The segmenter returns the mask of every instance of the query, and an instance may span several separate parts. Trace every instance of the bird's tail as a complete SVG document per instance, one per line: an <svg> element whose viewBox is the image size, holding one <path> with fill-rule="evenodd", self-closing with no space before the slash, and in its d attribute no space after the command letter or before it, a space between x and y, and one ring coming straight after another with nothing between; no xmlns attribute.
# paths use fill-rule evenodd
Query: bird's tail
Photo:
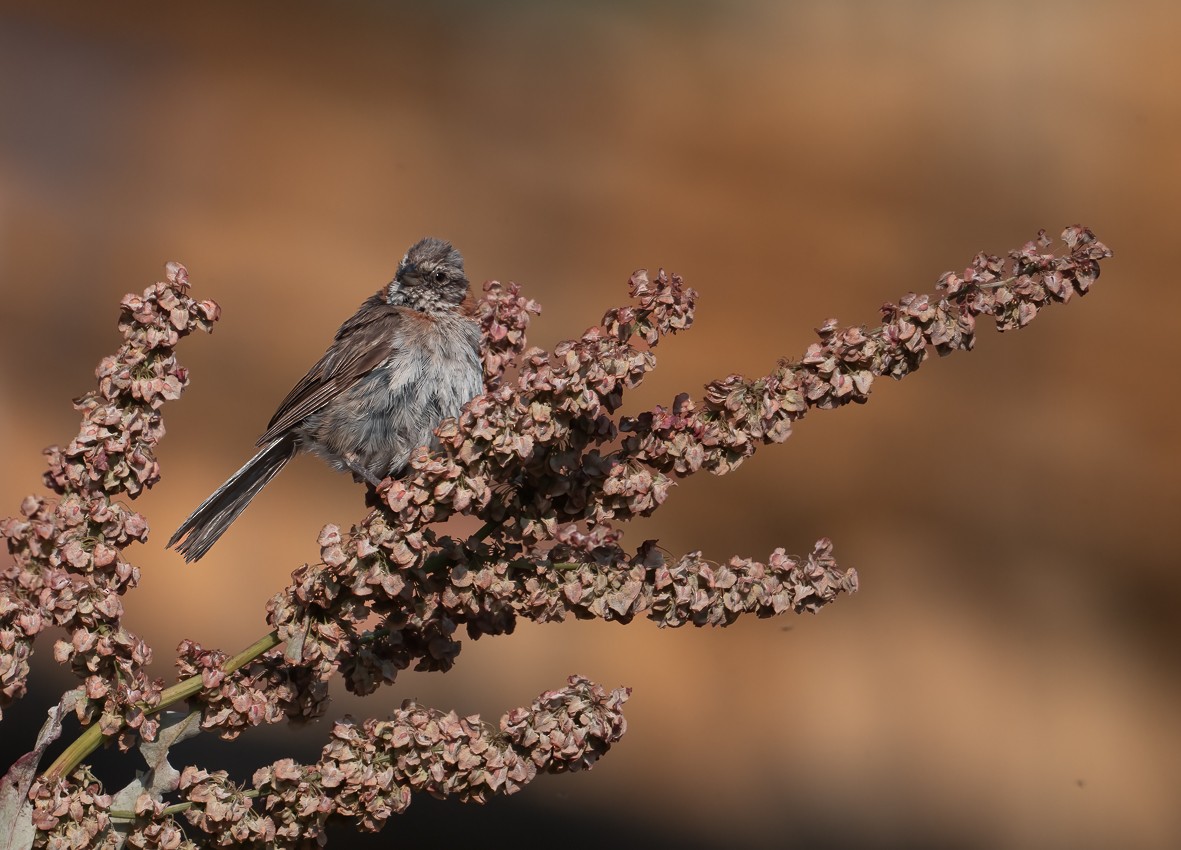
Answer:
<svg viewBox="0 0 1181 850"><path fill-rule="evenodd" d="M245 464L198 507L181 525L169 540L167 546L172 547L182 540L177 548L187 563L201 559L260 491L293 458L297 447L294 435L286 434L267 445Z"/></svg>

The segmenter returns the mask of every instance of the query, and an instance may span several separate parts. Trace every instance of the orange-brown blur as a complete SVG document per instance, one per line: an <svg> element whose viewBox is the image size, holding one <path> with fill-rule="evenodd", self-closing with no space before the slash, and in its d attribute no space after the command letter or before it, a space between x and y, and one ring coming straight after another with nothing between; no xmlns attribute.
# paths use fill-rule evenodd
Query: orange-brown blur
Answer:
<svg viewBox="0 0 1181 850"><path fill-rule="evenodd" d="M409 674L365 701L338 694L334 714L381 715L407 697L493 717L580 672L608 685L633 685L627 737L590 774L547 778L483 810L419 804L388 826L381 847L419 829L426 847L477 841L492 846L1163 848L1181 846L1181 677L1176 522L1180 460L1173 348L1180 328L1175 245L1181 203L1180 6L1167 2L667 2L47 4L9 1L0 14L0 516L40 486L41 447L72 438L78 420L68 401L91 387L95 363L115 347L118 298L156 281L171 258L188 264L196 296L221 302L222 323L179 347L193 381L182 401L165 407L164 480L136 505L152 523L151 543L127 553L144 571L125 621L153 645L161 677L182 637L234 652L265 632L264 603L315 550L319 526L363 517L362 490L307 457L285 471L195 568L161 546L183 517L246 458L275 405L322 351L340 321L389 277L406 246L428 233L455 241L473 280L514 279L545 306L530 339L543 346L577 333L626 296L626 277L639 266L675 269L702 293L695 328L660 347L657 372L628 402L634 411L736 370L752 376L805 349L821 321L872 322L882 301L932 288L940 273L1078 221L1115 250L1091 296L1047 311L1019 334L982 333L975 352L930 362L905 382L879 381L867 406L809 415L786 445L764 449L731 477L688 479L629 542L657 536L669 551L763 558L777 545L802 554L822 535L861 576L861 591L813 617L744 622L718 632L588 623L520 627L513 636L467 643L451 674ZM315 760L326 725L257 731L224 748L206 737L181 748L176 761L248 771L285 754ZM37 643L31 695L4 720L7 756L64 685L46 634Z"/></svg>

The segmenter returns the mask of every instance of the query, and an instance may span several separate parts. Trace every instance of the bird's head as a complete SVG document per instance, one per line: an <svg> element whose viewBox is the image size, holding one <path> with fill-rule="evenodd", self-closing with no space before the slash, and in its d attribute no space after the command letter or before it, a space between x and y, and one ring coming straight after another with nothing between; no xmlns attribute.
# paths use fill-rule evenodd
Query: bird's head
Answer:
<svg viewBox="0 0 1181 850"><path fill-rule="evenodd" d="M451 309L460 304L468 292L469 282L465 275L462 255L449 242L428 237L414 244L402 259L394 278L387 287L387 300L392 304L409 307L426 313Z"/></svg>

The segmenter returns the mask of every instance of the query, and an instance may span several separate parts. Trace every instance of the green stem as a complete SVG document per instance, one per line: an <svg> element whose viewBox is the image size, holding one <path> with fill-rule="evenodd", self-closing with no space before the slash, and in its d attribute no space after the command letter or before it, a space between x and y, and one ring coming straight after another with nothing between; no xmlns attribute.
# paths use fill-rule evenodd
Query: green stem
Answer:
<svg viewBox="0 0 1181 850"><path fill-rule="evenodd" d="M124 810L110 810L107 814L113 819L127 821L135 821L139 816L134 811ZM172 805L164 808L161 814L166 816L176 814L185 811L193 806L193 802L189 801ZM259 789L250 789L242 792L242 796L246 798L255 798L261 795Z"/></svg>
<svg viewBox="0 0 1181 850"><path fill-rule="evenodd" d="M43 774L43 779L51 782L69 775L81 764L84 759L101 745L109 741L113 736L103 734L98 723L94 723L83 731L58 757ZM151 706L140 704L140 708L149 714L157 713L198 693L203 688L201 675L195 675L164 690L158 704ZM225 673L231 673L280 644L277 632L272 631L227 661L224 667Z"/></svg>

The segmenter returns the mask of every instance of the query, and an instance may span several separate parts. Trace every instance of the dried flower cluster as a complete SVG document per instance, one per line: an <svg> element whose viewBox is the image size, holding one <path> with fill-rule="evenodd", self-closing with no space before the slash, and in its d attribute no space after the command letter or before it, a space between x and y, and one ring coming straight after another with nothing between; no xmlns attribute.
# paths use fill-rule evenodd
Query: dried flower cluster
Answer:
<svg viewBox="0 0 1181 850"><path fill-rule="evenodd" d="M476 715L463 718L409 702L385 720L343 721L334 724L330 740L317 764L301 767L288 758L258 771L253 778L265 810L276 825L273 840L277 846L298 846L298 840L319 837L329 816L335 815L366 831L378 831L387 819L408 807L413 791L482 803L495 794L513 794L541 773L557 773L589 767L626 731L621 708L629 693L624 688L609 692L585 679L574 676L565 688L543 694L528 708L516 708L502 717L498 729L487 726ZM314 819L294 817L297 812L316 812Z"/></svg>
<svg viewBox="0 0 1181 850"><path fill-rule="evenodd" d="M140 571L122 556L130 542L146 540L148 527L144 518L115 499L123 494L133 498L160 479L154 450L164 431L159 409L165 401L177 398L188 381L186 370L178 365L173 352L178 340L196 330L210 330L220 311L215 303L190 299L187 270L177 264L169 264L166 281L156 283L141 295L124 297L119 325L125 342L116 354L101 361L97 370L98 388L74 403L83 416L80 431L67 448L52 447L45 452L50 464L44 479L57 498L28 497L22 502L20 516L0 521L0 532L13 559L0 573L0 706L24 694L33 637L53 625L67 630L69 639L57 641L54 654L82 679L85 698L77 701L76 710L85 723L97 720L109 734L125 732L125 743L135 739L129 729L151 737L155 726L142 709L157 699L163 683L149 680L144 672L152 654L145 643L122 626L122 595L137 585Z"/></svg>
<svg viewBox="0 0 1181 850"><path fill-rule="evenodd" d="M301 765L285 758L255 772L249 789L233 783L225 772L186 767L176 785L184 812L169 811L162 801L142 793L127 817L126 846L155 849L242 845L288 848L317 846L325 841L329 819L369 832L379 831L390 817L405 810L415 792L482 803L495 794L513 795L541 773L560 773L589 768L627 729L621 709L630 692L624 688L609 692L582 677L571 676L566 687L540 695L531 705L507 712L493 728L477 715L461 717L408 702L386 719L357 722L348 718L335 723L317 764ZM40 831L38 847L97 847L110 838L111 800L88 772L80 771L73 782L42 783L35 791L35 822Z"/></svg>
<svg viewBox="0 0 1181 850"><path fill-rule="evenodd" d="M791 432L791 423L812 408L828 409L867 401L875 378L888 375L899 380L918 368L933 350L941 355L974 347L976 319L990 315L1001 332L1025 326L1045 306L1085 294L1099 274L1099 261L1111 254L1085 227L1070 227L1061 235L1070 252L1062 256L1038 251L1051 243L1044 233L1005 259L980 253L961 276L948 272L939 279L937 296L908 294L898 304L888 303L881 308L883 323L875 329L858 326L843 328L832 318L816 330L821 340L811 345L801 360L781 363L769 375L752 381L735 374L709 384L702 404L680 395L669 409L659 408L625 423L624 455L679 477L703 469L720 474L735 468L761 444L785 441Z"/></svg>
<svg viewBox="0 0 1181 850"><path fill-rule="evenodd" d="M483 285L484 295L478 303L478 316L482 329L482 341L481 350L486 389L493 390L500 386L506 372L516 361L526 344L526 333L530 319L530 314L539 315L541 309L538 303L521 295L519 285L511 282L505 286L495 281L488 281Z"/></svg>
<svg viewBox="0 0 1181 850"><path fill-rule="evenodd" d="M62 848L81 848L98 847L109 833L111 796L103 792L101 782L84 766L76 771L70 782L38 783L29 794L33 802L32 821L37 831L35 847Z"/></svg>
<svg viewBox="0 0 1181 850"><path fill-rule="evenodd" d="M635 416L619 415L624 394L653 369L660 339L691 326L696 295L676 275L635 273L630 280L632 304L608 311L598 326L548 352L526 346L528 322L540 309L512 284L487 283L480 307L487 392L439 428L440 451L415 455L408 476L380 486L378 507L347 533L330 524L319 534L320 560L294 571L292 584L267 603L272 634L236 659L185 640L177 653L182 684L165 691L143 673L151 651L120 624L120 596L139 575L121 556L124 546L147 535L144 519L113 499L124 492L132 497L159 478L153 450L163 431L158 408L188 382L171 351L178 339L217 320L217 305L189 300L185 269L171 264L167 281L123 302L124 348L99 368L99 390L77 403L85 418L78 438L65 450L51 450L47 481L58 499L27 498L20 516L0 525L15 561L0 577L0 698L7 701L23 694L32 637L51 624L65 626L71 636L54 653L85 679L77 714L127 744L156 735L155 709L188 696L204 727L230 739L249 726L324 715L330 677L339 673L351 691L366 694L394 681L402 669L448 670L460 652L459 626L472 638L511 632L519 618L546 623L570 616L628 622L640 615L663 625L727 625L740 616L815 611L857 586L856 572L838 567L825 539L804 559L777 550L763 563L738 557L716 564L695 553L670 558L651 540L629 551L621 545L621 524L659 508L678 478L700 471L728 473L764 444L783 441L807 410L866 401L875 377L908 375L931 354L972 348L977 317L991 316L1001 330L1025 326L1043 307L1087 291L1109 251L1084 227L1065 231L1066 253L1045 253L1045 234L1004 259L980 254L963 275L944 274L934 295L911 295L882 308L883 322L874 328L825 322L806 354L753 381L734 375L710 383L700 401L686 395ZM321 843L330 818L377 830L418 791L476 801L516 790L537 774L587 767L623 734L624 690L611 691L574 676L566 686L504 716L498 728L409 703L387 720L339 721L317 764L304 766L285 759L257 772L251 788L238 787L222 773L191 767L141 793L133 811L118 813L132 847L155 848L256 843L287 848ZM28 793L42 846L89 847L110 840L111 801L85 768L61 759ZM458 513L483 519L481 531L462 539L444 535L435 526ZM174 792L181 805L169 808L159 791Z"/></svg>

